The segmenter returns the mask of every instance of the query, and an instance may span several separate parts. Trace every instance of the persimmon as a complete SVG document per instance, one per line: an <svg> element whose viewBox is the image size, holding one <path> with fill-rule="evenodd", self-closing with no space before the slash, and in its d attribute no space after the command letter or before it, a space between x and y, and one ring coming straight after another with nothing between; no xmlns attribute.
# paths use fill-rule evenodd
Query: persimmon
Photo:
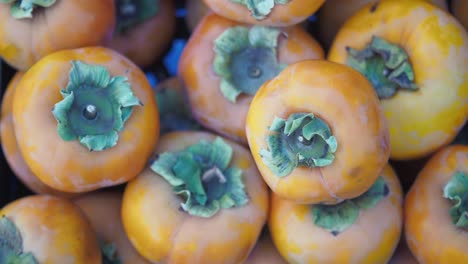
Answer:
<svg viewBox="0 0 468 264"><path fill-rule="evenodd" d="M34 195L19 199L8 204L0 210L0 263L54 264L59 263L63 264L82 263L97 264L101 263L101 255L97 238L88 221L79 208L68 200L48 195Z"/></svg>
<svg viewBox="0 0 468 264"><path fill-rule="evenodd" d="M295 25L302 22L312 15L321 7L325 0L260 0L256 1L244 0L204 0L205 4L212 10L219 15L238 22L249 24L255 24L260 25L282 27Z"/></svg>
<svg viewBox="0 0 468 264"><path fill-rule="evenodd" d="M468 1L466 0L452 0L451 3L451 9L453 14L462 25L468 30Z"/></svg>
<svg viewBox="0 0 468 264"><path fill-rule="evenodd" d="M150 65L158 59L169 46L176 29L175 5L173 0L114 0L116 4L116 28L111 40L104 45L121 53L141 67L145 67Z"/></svg>
<svg viewBox="0 0 468 264"><path fill-rule="evenodd" d="M274 79L265 83L256 94L248 111L246 130L250 148L259 170L267 184L278 196L299 203L337 203L343 200L359 196L371 187L388 161L389 154L387 126L376 95L371 84L357 71L347 66L322 60L306 60L288 66Z"/></svg>
<svg viewBox="0 0 468 264"><path fill-rule="evenodd" d="M185 17L185 21L187 26L190 31L193 31L201 20L202 20L204 16L208 14L211 10L204 2L204 0L191 0L185 2L187 13Z"/></svg>
<svg viewBox="0 0 468 264"><path fill-rule="evenodd" d="M191 112L186 98L186 94L180 79L176 77L172 77L162 82L156 86L155 91L159 114L160 126L160 130L161 134L167 133L171 131L188 130L195 130L200 129L199 124L194 119Z"/></svg>
<svg viewBox="0 0 468 264"><path fill-rule="evenodd" d="M321 47L304 29L298 26L283 28L278 28L240 24L226 19L214 14L209 14L201 22L190 38L181 56L179 64L179 75L184 83L194 117L204 126L241 143L247 144L245 132L245 119L253 96L259 87L266 81L274 77L287 65L305 59L322 59L324 55Z"/></svg>
<svg viewBox="0 0 468 264"><path fill-rule="evenodd" d="M128 183L124 193L122 209L123 225L130 240L142 256L155 263L242 263L248 256L254 246L267 219L268 205L268 190L261 177L249 152L245 147L207 132L181 131L163 135L155 151L157 155L149 168Z"/></svg>
<svg viewBox="0 0 468 264"><path fill-rule="evenodd" d="M356 12L364 6L372 2L374 3L378 0L327 0L320 9L318 14L319 36L321 41L327 49L331 45L336 34L345 21ZM426 0L432 3L445 10L447 10L447 4L445 0Z"/></svg>
<svg viewBox="0 0 468 264"><path fill-rule="evenodd" d="M453 145L441 149L434 155L418 175L406 197L405 204L405 237L410 250L420 263L468 263L468 188L468 145Z"/></svg>
<svg viewBox="0 0 468 264"><path fill-rule="evenodd" d="M44 56L59 50L77 48L102 44L112 37L112 33L115 27L115 11L114 0L66 0L0 0L0 56L10 65L18 70L25 71Z"/></svg>
<svg viewBox="0 0 468 264"><path fill-rule="evenodd" d="M433 5L421 0L404 1L390 0L383 0L376 3L367 5L347 20L336 36L328 56L329 60L349 65L364 74L372 83L378 95L389 126L391 158L400 160L421 158L430 154L452 141L466 120L468 111L468 35L464 28L449 14Z"/></svg>
<svg viewBox="0 0 468 264"><path fill-rule="evenodd" d="M122 194L114 191L100 191L86 194L74 199L74 203L82 210L90 222L93 229L96 233L100 244L101 252L103 259L103 263L142 264L149 264L150 262L146 260L137 252L128 239L122 225L121 218L121 214Z"/></svg>
<svg viewBox="0 0 468 264"><path fill-rule="evenodd" d="M261 236L257 242L255 247L244 264L288 264L282 257L277 250L271 239L269 234L266 233Z"/></svg>
<svg viewBox="0 0 468 264"><path fill-rule="evenodd" d="M2 148L6 161L18 179L32 191L39 194L49 194L68 198L73 196L75 194L62 192L56 190L41 182L30 170L26 164L18 147L14 130L12 114L12 103L15 89L24 74L23 72L17 72L11 80L6 89L2 99L0 127L0 134L2 141Z"/></svg>
<svg viewBox="0 0 468 264"><path fill-rule="evenodd" d="M100 47L89 47L60 51L46 56L27 71L17 86L13 100L13 118L16 136L20 150L28 167L41 181L57 190L76 193L94 190L123 183L137 176L144 168L156 144L159 134L159 117L153 91L145 75L135 64L115 51Z"/></svg>
<svg viewBox="0 0 468 264"><path fill-rule="evenodd" d="M364 264L373 263L378 264L387 262L391 257L398 243L401 233L403 218L402 210L403 196L400 184L396 175L390 166L385 166L381 175L371 188L362 195L356 198L344 201L336 205L301 205L281 198L273 193L271 197L271 209L268 223L273 241L281 254L289 263L351 263Z"/></svg>

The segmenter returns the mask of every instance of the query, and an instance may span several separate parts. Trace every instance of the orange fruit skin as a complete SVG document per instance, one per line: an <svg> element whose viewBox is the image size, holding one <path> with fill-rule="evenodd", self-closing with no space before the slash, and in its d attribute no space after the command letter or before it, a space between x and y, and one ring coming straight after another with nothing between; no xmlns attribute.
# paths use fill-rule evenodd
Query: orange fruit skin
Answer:
<svg viewBox="0 0 468 264"><path fill-rule="evenodd" d="M136 178L128 183L124 193L122 209L122 219L125 230L130 240L141 255L154 263L169 263L173 264L198 263L243 263L253 248L267 219L268 209L268 190L262 179L248 150L242 146L229 140L224 140L233 148L233 157L230 164L243 170L243 181L249 201L245 206L221 210L210 218L204 218L192 216L180 209L182 199L174 193L171 186L161 177L148 168ZM179 151L202 140L213 141L216 135L206 132L183 131L185 132L173 132L163 135L154 153L162 153L168 151Z"/></svg>
<svg viewBox="0 0 468 264"><path fill-rule="evenodd" d="M213 69L213 62L215 55L213 41L223 32L227 29L234 26L252 26L228 20L215 14L209 14L199 23L196 29L192 34L181 56L178 69L179 75L185 86L193 115L199 123L219 134L246 145L247 141L245 133L246 116L253 96L243 94L238 97L236 103L232 103L224 97L220 90L221 77L216 74ZM323 59L324 55L323 50L315 39L310 36L301 26L281 28L287 37L280 36L277 49L278 63L291 64L306 59Z"/></svg>
<svg viewBox="0 0 468 264"><path fill-rule="evenodd" d="M63 1L59 0L52 6L42 10L35 10L32 19L15 19L10 14L10 4L0 4L0 56L10 65L14 68L23 71L28 69L41 58L51 53L61 50L79 48L89 46L100 45L111 38L115 25L115 11L114 0L71 0Z"/></svg>
<svg viewBox="0 0 468 264"><path fill-rule="evenodd" d="M100 47L89 47L78 49L60 51L47 56L40 61L27 71L17 86L13 100L13 119L18 145L26 163L30 169L41 181L57 190L76 193L90 191L105 187L121 184L135 177L142 171L156 144L159 137L159 120L158 111L153 91L143 72L133 63L115 51ZM104 66L109 71L111 76L126 76L133 92L142 102L144 106L135 106L131 115L124 125L124 129L120 131L117 145L104 151L95 151L91 152L77 140L71 141L63 141L57 132L57 122L51 111L56 103L63 99L59 90L66 87L72 60L79 60L89 64L96 64Z"/></svg>
<svg viewBox="0 0 468 264"><path fill-rule="evenodd" d="M285 199L304 204L317 203L337 203L341 199L347 199L356 197L365 192L375 181L386 164L389 156L388 131L384 116L380 108L378 99L371 85L364 76L350 67L322 60L306 60L286 67L277 77L263 85L254 97L248 113L246 131L250 149L263 178L275 194ZM324 167L311 168L300 166L294 169L289 175L279 178L264 163L260 155L260 149L268 149L266 138L270 133L269 128L276 116L285 119L292 113L312 113L327 123L336 139L338 145L333 163Z"/></svg>
<svg viewBox="0 0 468 264"><path fill-rule="evenodd" d="M406 197L405 204L405 236L409 248L418 261L423 264L434 263L468 263L468 253L467 249L468 241L468 236L467 232L456 227L453 223L448 211L452 206L450 200L443 197L443 190L446 184L457 171L468 173L468 146L458 145L453 145L444 148L437 152L429 161L417 177Z"/></svg>
<svg viewBox="0 0 468 264"><path fill-rule="evenodd" d="M345 22L336 36L328 56L328 60L345 64L348 56L346 50L348 46L355 49L363 49L371 40L372 36L378 36L405 49L414 72L415 82L419 89L415 91L397 91L396 95L390 98L381 100L381 105L389 126L391 153L391 159L398 160L405 160L423 158L451 142L468 118L468 34L461 24L447 12L433 5L421 0L404 1L392 0L383 0L375 4L366 5Z"/></svg>
<svg viewBox="0 0 468 264"><path fill-rule="evenodd" d="M216 13L219 15L238 22L249 24L258 24L262 25L282 27L295 25L302 22L312 15L324 4L325 0L293 0L284 5L276 4L269 15L264 19L258 20L251 16L251 13L245 5L239 4L229 0L204 0L205 4Z"/></svg>
<svg viewBox="0 0 468 264"><path fill-rule="evenodd" d="M385 263L391 258L400 238L403 221L403 195L399 181L393 169L388 164L381 174L390 190L389 194L377 203L375 207L360 211L359 216L355 223L347 229L335 236L328 231L314 224L312 209L314 205L301 205L281 198L274 193L271 197L271 208L268 224L273 240L281 255L290 263L305 263L309 264L336 263L376 264Z"/></svg>
<svg viewBox="0 0 468 264"><path fill-rule="evenodd" d="M21 235L23 244L23 252L31 252L40 264L54 264L58 263L69 264L78 263L101 264L101 252L97 238L90 224L79 208L70 201L60 198L48 195L33 195L18 199L8 204L0 210L0 217L5 216L15 224Z"/></svg>

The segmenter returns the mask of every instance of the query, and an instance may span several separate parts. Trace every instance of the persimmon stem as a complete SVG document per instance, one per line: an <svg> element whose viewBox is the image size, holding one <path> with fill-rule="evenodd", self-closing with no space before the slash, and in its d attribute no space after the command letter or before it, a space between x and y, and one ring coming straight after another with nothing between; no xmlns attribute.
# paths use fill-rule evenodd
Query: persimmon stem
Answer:
<svg viewBox="0 0 468 264"><path fill-rule="evenodd" d="M286 4L291 0L230 0L233 2L245 5L251 13L252 17L253 17L257 20L263 20L269 15L276 4L282 4L282 5Z"/></svg>
<svg viewBox="0 0 468 264"><path fill-rule="evenodd" d="M38 7L45 8L49 7L55 4L56 0L0 0L0 3L9 3L11 4L10 11L11 14L14 18L19 19L32 18L34 9Z"/></svg>
<svg viewBox="0 0 468 264"><path fill-rule="evenodd" d="M414 72L409 60L408 56L404 49L379 37L373 36L369 45L362 50L357 50L350 47L345 47L348 53L347 64L362 73L372 84L379 98L384 99L393 97L399 88L408 91L416 91L419 87L414 83L415 79Z"/></svg>
<svg viewBox="0 0 468 264"><path fill-rule="evenodd" d="M321 119L312 114L302 113L293 113L286 120L276 117L268 130L274 132L266 137L268 150L263 149L259 152L265 165L278 177L284 177L288 175L298 166L313 167L324 167L332 164L337 147L337 142L328 125Z"/></svg>
<svg viewBox="0 0 468 264"><path fill-rule="evenodd" d="M148 20L157 15L160 7L160 0L115 0L116 6L116 17L117 19L116 32L120 33L124 33L132 28Z"/></svg>

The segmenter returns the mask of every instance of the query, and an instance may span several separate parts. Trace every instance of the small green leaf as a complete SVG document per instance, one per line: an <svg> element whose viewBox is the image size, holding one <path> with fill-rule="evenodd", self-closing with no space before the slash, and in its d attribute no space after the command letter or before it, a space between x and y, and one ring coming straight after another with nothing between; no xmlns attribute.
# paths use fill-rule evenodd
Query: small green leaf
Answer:
<svg viewBox="0 0 468 264"><path fill-rule="evenodd" d="M106 243L102 241L100 241L100 245L102 256L102 264L121 264L122 262L119 257L117 253L117 249L114 243Z"/></svg>
<svg viewBox="0 0 468 264"><path fill-rule="evenodd" d="M271 12L275 5L276 4L286 4L291 0L231 0L231 1L236 3L245 5L251 13L251 14L255 19L260 20L265 19Z"/></svg>
<svg viewBox="0 0 468 264"><path fill-rule="evenodd" d="M443 192L444 197L451 200L453 205L450 210L449 213L452 219L452 221L457 227L462 228L468 228L468 174L460 171L457 171L452 177L449 182L445 186Z"/></svg>
<svg viewBox="0 0 468 264"><path fill-rule="evenodd" d="M384 177L379 177L376 181L371 187L370 189L360 196L353 199L352 200L359 208L364 209L369 209L375 207L379 201L383 199L388 193L389 191L388 187L383 178Z"/></svg>
<svg viewBox="0 0 468 264"><path fill-rule="evenodd" d="M117 22L116 27L116 32L120 34L124 34L128 31L146 21L156 16L160 9L160 0L115 0Z"/></svg>
<svg viewBox="0 0 468 264"><path fill-rule="evenodd" d="M288 150L287 143L279 136L274 134L267 137L267 144L270 151L263 149L260 150L260 155L264 164L278 177L284 177L290 174L298 165L298 160L292 152Z"/></svg>
<svg viewBox="0 0 468 264"><path fill-rule="evenodd" d="M247 47L248 45L248 41L249 29L245 27L240 26L236 26L226 29L214 42L214 46L215 52L219 53L228 54L232 54Z"/></svg>
<svg viewBox="0 0 468 264"><path fill-rule="evenodd" d="M161 154L160 154L158 158L151 164L151 169L155 172L159 174L161 176L173 186L180 186L184 184L184 180L177 178L172 169L175 164L176 164L178 157L179 156L175 153L166 152Z"/></svg>
<svg viewBox="0 0 468 264"><path fill-rule="evenodd" d="M281 31L277 29L269 27L266 27L257 25L252 27L249 31L249 41L251 45L255 47L276 48L278 44L278 38L281 33Z"/></svg>
<svg viewBox="0 0 468 264"><path fill-rule="evenodd" d="M70 109L72 105L74 100L74 95L71 91L69 95L64 97L64 99L56 104L53 109L52 112L54 116L58 122L57 131L59 135L63 140L68 141L74 140L78 136L74 132L70 125L68 117L68 109ZM61 93L64 94L66 93Z"/></svg>
<svg viewBox="0 0 468 264"><path fill-rule="evenodd" d="M27 253L23 252L23 243L21 235L15 224L5 216L0 217L0 263L11 264L39 264L35 258L31 253Z"/></svg>
<svg viewBox="0 0 468 264"><path fill-rule="evenodd" d="M242 92L242 91L238 89L232 84L224 79L222 79L220 84L220 88L221 92L225 98L229 100L230 102L235 103L237 99L237 98Z"/></svg>
<svg viewBox="0 0 468 264"><path fill-rule="evenodd" d="M185 183L186 189L195 200L201 205L205 205L207 201L207 197L201 181L201 170L198 164L193 158L191 154L187 152L182 152L184 153L180 153L175 164L173 165L172 169L175 175Z"/></svg>
<svg viewBox="0 0 468 264"><path fill-rule="evenodd" d="M118 137L118 133L116 131L112 130L112 131L108 132L108 134L100 135L92 135L80 136L79 138L79 142L83 144L85 146L91 151L102 151L108 148L117 144Z"/></svg>

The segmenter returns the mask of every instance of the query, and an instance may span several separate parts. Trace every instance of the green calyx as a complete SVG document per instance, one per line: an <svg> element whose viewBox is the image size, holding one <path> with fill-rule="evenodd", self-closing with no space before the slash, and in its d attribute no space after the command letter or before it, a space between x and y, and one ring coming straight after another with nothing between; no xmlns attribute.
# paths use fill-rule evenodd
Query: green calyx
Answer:
<svg viewBox="0 0 468 264"><path fill-rule="evenodd" d="M258 25L250 28L239 26L232 27L224 31L214 42L214 47L215 55L213 68L215 73L222 78L220 86L220 90L225 98L234 103L236 102L238 96L242 93L250 95L254 95L261 85L273 78L283 70L287 65L278 63L276 50L278 43L278 38L281 33L278 29Z"/></svg>
<svg viewBox="0 0 468 264"><path fill-rule="evenodd" d="M11 221L5 216L0 217L0 263L5 264L38 264L38 262L32 253L23 252L23 243L21 235L15 224Z"/></svg>
<svg viewBox="0 0 468 264"><path fill-rule="evenodd" d="M458 171L454 175L450 180L445 186L443 192L444 197L451 200L453 206L450 208L449 213L452 219L454 225L460 228L468 229L468 174L463 172Z"/></svg>
<svg viewBox="0 0 468 264"><path fill-rule="evenodd" d="M362 73L372 84L377 94L380 99L390 98L396 94L398 88L404 89L410 91L416 91L418 88L414 82L415 76L408 57L404 49L381 38L373 36L370 44L361 51L348 47L346 49L348 53L347 64Z"/></svg>
<svg viewBox="0 0 468 264"><path fill-rule="evenodd" d="M251 14L256 20L260 20L264 19L269 15L276 4L280 4L284 5L288 3L290 0L230 0L233 2L245 5L251 13Z"/></svg>
<svg viewBox="0 0 468 264"><path fill-rule="evenodd" d="M359 216L360 210L366 210L375 207L378 203L380 201L389 194L389 189L383 178L384 177L379 177L376 182L372 185L370 189L360 196L352 199L347 200L335 205L313 205L312 209L312 213L314 221L314 224L330 232L335 236L344 231L355 223Z"/></svg>
<svg viewBox="0 0 468 264"><path fill-rule="evenodd" d="M289 175L297 166L303 166L311 168L316 167L324 167L332 164L337 147L337 141L327 124L321 119L312 114L300 113L294 113L289 116L287 120L276 117L269 128L273 133L267 136L266 140L269 150L261 149L260 155L265 165L278 177L283 177Z"/></svg>
<svg viewBox="0 0 468 264"><path fill-rule="evenodd" d="M157 15L160 5L160 0L115 0L116 10L116 19L117 17L116 31L120 34L125 32L129 30L133 27Z"/></svg>
<svg viewBox="0 0 468 264"><path fill-rule="evenodd" d="M233 166L229 166L233 153L232 148L219 137L213 141L209 142L202 140L198 143L190 146L183 150L178 152L166 152L161 154L151 165L151 169L162 177L173 187L173 191L184 199L180 206L183 210L191 215L208 218L214 215L222 209L225 209L242 206L248 203L248 197L244 189L244 185L242 179L242 170Z"/></svg>
<svg viewBox="0 0 468 264"><path fill-rule="evenodd" d="M56 0L0 0L0 3L11 4L10 11L11 15L16 19L31 18L33 17L33 12L36 7L40 7L45 8L49 7L55 4Z"/></svg>
<svg viewBox="0 0 468 264"><path fill-rule="evenodd" d="M184 100L184 95L180 93L175 89L169 88L165 88L156 91L156 99L158 107L160 118L160 131L162 135L171 131L177 131L196 130L200 129L200 126L194 119Z"/></svg>
<svg viewBox="0 0 468 264"><path fill-rule="evenodd" d="M72 61L72 68L69 75L69 82L64 90L61 90L63 100L54 105L52 112L58 123L57 131L61 138L66 141L71 141L76 139L91 151L101 151L112 147L116 145L119 137L118 132L123 130L126 120L130 117L133 110L133 106L142 104L133 94L129 83L126 77L120 76L111 78L109 73L106 68L98 65L89 65L79 61Z"/></svg>
<svg viewBox="0 0 468 264"><path fill-rule="evenodd" d="M117 253L117 250L114 244L112 243L105 243L102 241L100 241L100 245L102 256L102 263L105 264L122 264L122 262L119 257Z"/></svg>

